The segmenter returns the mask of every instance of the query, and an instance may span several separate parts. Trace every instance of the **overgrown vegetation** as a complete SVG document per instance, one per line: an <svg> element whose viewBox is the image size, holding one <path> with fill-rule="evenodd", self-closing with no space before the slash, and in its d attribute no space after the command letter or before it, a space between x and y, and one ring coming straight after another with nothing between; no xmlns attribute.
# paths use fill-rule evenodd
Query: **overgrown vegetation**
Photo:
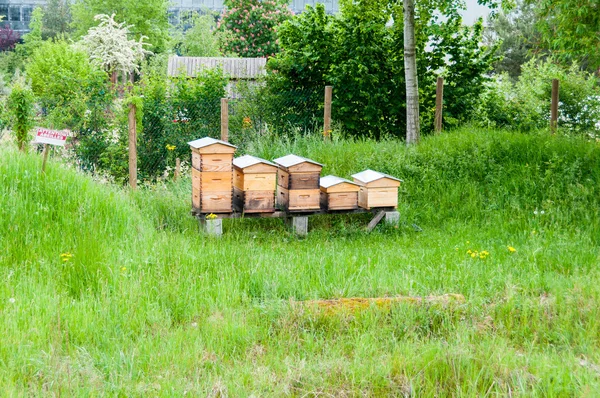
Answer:
<svg viewBox="0 0 600 398"><path fill-rule="evenodd" d="M314 137L276 138L255 142L247 151L268 158L293 152L326 163L324 172L345 176L370 166L405 179L400 196L401 225L398 229L381 227L369 235L362 230L369 218L358 216L311 217L311 232L304 241L291 236L280 220L233 220L226 223L223 239L202 237L189 213L190 180L135 193L95 183L83 175L50 162L45 179L39 174L40 157L0 148L0 327L4 343L0 347L0 388L9 395L59 394L194 395L269 396L319 394L362 396L504 395L577 396L598 390L600 294L598 269L600 226L600 146L594 141L550 135L466 130L425 138L418 147L406 148L402 141L336 140L328 144ZM390 309L371 308L357 313L320 314L303 311L293 300L345 297L422 296L458 292L467 298L463 306L397 304ZM473 258L469 251L488 252L490 256Z"/></svg>

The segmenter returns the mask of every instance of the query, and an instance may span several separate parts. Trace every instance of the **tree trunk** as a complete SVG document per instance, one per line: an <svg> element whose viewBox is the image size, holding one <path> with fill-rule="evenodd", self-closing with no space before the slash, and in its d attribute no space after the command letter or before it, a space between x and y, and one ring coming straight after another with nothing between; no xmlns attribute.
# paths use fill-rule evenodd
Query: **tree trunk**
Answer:
<svg viewBox="0 0 600 398"><path fill-rule="evenodd" d="M405 70L406 92L406 140L407 144L411 144L418 143L420 134L419 117L419 104L418 83L416 59L415 27L414 20L414 0L404 0L404 58Z"/></svg>

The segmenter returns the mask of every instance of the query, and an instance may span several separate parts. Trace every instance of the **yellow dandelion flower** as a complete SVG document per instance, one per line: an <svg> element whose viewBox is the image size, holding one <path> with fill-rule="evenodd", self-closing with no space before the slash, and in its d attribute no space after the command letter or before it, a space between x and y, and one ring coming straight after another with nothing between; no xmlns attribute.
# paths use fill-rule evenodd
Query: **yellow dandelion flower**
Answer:
<svg viewBox="0 0 600 398"><path fill-rule="evenodd" d="M477 256L477 254L478 253L475 252L471 253L471 257L474 258L478 257Z"/></svg>
<svg viewBox="0 0 600 398"><path fill-rule="evenodd" d="M217 218L217 215L216 215L212 213L211 213L207 215L206 218L208 220L213 220Z"/></svg>
<svg viewBox="0 0 600 398"><path fill-rule="evenodd" d="M469 249L467 252L467 254L472 254L473 253L472 250Z"/></svg>
<svg viewBox="0 0 600 398"><path fill-rule="evenodd" d="M510 246L507 246L508 251L511 253L515 253L517 251L514 247Z"/></svg>
<svg viewBox="0 0 600 398"><path fill-rule="evenodd" d="M126 267L121 267L121 271L125 272L126 271Z"/></svg>

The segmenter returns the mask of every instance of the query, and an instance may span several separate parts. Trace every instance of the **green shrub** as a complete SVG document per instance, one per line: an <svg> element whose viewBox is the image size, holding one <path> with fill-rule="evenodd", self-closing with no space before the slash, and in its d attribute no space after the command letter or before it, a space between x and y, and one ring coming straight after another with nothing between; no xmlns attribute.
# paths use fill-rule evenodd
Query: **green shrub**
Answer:
<svg viewBox="0 0 600 398"><path fill-rule="evenodd" d="M12 118L11 122L18 146L21 151L26 151L28 138L31 130L34 126L34 113L35 97L24 77L18 74L12 83L7 105Z"/></svg>
<svg viewBox="0 0 600 398"><path fill-rule="evenodd" d="M491 126L508 128L523 131L530 131L549 127L552 79L560 80L559 110L559 126L564 132L583 133L600 133L600 87L595 77L589 73L581 71L576 63L567 68L558 65L551 60L532 60L522 66L522 73L516 82L511 81L507 75L499 75L490 83L482 101L480 123Z"/></svg>

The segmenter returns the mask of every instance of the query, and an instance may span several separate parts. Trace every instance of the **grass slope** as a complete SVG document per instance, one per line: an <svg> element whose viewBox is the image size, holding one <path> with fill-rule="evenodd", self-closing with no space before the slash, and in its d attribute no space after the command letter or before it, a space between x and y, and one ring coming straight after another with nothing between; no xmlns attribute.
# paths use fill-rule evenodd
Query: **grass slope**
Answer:
<svg viewBox="0 0 600 398"><path fill-rule="evenodd" d="M311 218L311 234L301 241L289 234L280 220L230 220L223 239L202 237L189 213L189 181L135 193L100 185L82 175L52 163L46 176L39 175L40 157L0 149L0 386L7 395L75 395L178 396L182 395L279 396L329 395L340 396L480 396L484 395L595 396L600 390L600 294L599 273L600 145L568 138L480 131L463 131L425 139L420 146L406 149L400 142L340 141L325 144L310 138L250 145L246 151L268 158L292 152L326 163L324 172L347 176L368 167L397 175L405 180L400 197L403 223L398 229L382 227L369 235L361 230L367 220L362 215ZM289 300L361 296L426 295L452 292L464 294L468 302L458 306L400 304L389 309L374 308L355 314L314 314L290 305ZM471 257L467 250L491 253L484 259ZM72 260L63 263L61 253L72 252Z"/></svg>

